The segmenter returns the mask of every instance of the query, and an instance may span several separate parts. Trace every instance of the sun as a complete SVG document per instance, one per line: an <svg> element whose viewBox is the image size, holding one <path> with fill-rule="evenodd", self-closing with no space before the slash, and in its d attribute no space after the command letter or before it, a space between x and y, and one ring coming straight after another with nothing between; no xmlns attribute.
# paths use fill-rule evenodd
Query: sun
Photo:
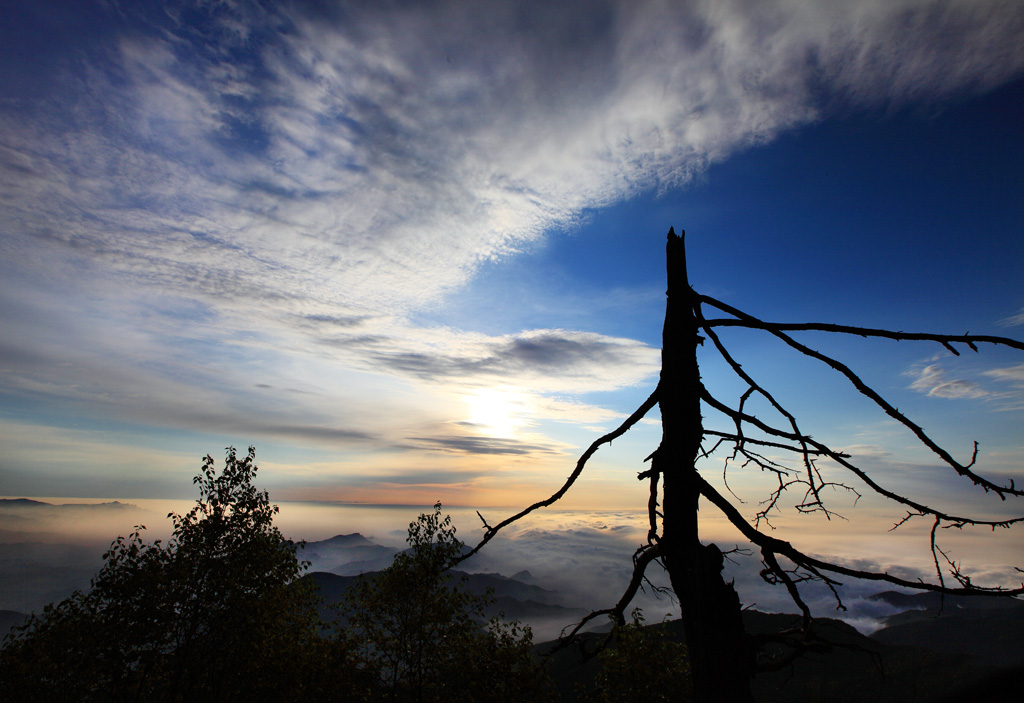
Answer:
<svg viewBox="0 0 1024 703"><path fill-rule="evenodd" d="M520 428L528 423L525 416L526 406L526 398L524 394L508 389L487 388L474 391L465 397L469 412L468 422L489 437L515 437Z"/></svg>

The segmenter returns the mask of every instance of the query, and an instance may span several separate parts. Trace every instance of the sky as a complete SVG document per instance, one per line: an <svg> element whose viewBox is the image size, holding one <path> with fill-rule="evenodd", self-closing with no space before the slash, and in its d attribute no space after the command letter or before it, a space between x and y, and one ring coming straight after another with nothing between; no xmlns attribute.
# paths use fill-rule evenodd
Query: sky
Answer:
<svg viewBox="0 0 1024 703"><path fill-rule="evenodd" d="M697 290L768 320L831 322L906 330L1024 336L1024 6L1015 0L910 0L714 2L126 2L0 3L0 486L0 496L126 499L189 499L202 456L255 444L261 482L276 500L489 507L495 516L547 496L561 484L584 447L628 416L653 391L660 365L665 233L685 228L691 282ZM979 441L979 472L999 478L1023 475L1024 357L992 347L953 358L941 346L804 336L807 343L837 355L961 458ZM848 450L892 487L974 510L1020 514L1020 506L993 503L936 467L934 458L838 379L756 334L723 335L735 355L801 417L804 430ZM642 510L647 489L635 479L660 437L656 414L597 455L564 507ZM733 403L743 390L704 349L702 372L710 390ZM750 512L764 489L763 477L732 467L728 482ZM902 513L837 495L838 506L877 526ZM722 474L720 456L701 465L710 477Z"/></svg>

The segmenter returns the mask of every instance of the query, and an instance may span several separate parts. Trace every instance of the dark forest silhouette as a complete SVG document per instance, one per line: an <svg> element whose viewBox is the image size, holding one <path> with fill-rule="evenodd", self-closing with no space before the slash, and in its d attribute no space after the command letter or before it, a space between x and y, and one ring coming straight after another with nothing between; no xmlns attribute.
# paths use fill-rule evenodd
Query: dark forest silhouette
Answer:
<svg viewBox="0 0 1024 703"><path fill-rule="evenodd" d="M650 484L648 541L635 552L633 575L627 590L614 606L588 614L568 635L575 636L590 620L606 615L621 623L652 562L658 561L667 571L681 609L691 666L694 696L697 701L751 701L750 682L756 671L777 669L820 643L809 609L800 592L800 583L812 580L825 583L833 591L838 607L843 607L837 588L841 577L865 579L901 587L961 596L990 595L1017 596L1024 590L979 585L943 552L936 538L940 528L975 526L1006 528L1023 521L1024 517L997 520L947 513L889 489L850 460L851 456L811 437L772 393L746 372L721 341L718 328L738 327L767 332L800 354L820 362L847 379L856 390L912 434L958 476L1001 500L1024 498L1024 489L992 481L974 472L977 444L969 462L962 463L842 363L797 341L790 332L813 331L870 338L935 342L956 356L958 344L977 352L979 343L1024 350L1023 342L1003 337L903 332L820 323L785 324L764 321L690 288L683 239L670 229L666 248L668 282L660 381L651 396L618 428L595 441L580 457L573 472L557 492L493 526L483 518L485 535L465 559L483 547L504 528L536 510L556 503L573 486L597 448L621 436L658 404L661 412L663 433L660 445L648 458L652 466L638 475ZM935 582L919 582L814 557L766 532L762 527L787 491L802 491L799 512L832 514L822 495L826 489L857 490L850 485L825 479L816 464L824 459L834 462L869 490L906 508L906 515L895 527L920 518L932 521L930 546L936 574ZM723 553L716 545L700 543L698 505L701 498L717 508L761 553L764 581L784 586L803 616L800 627L772 634L751 636L745 633L738 594L722 577ZM752 466L776 476L777 483L751 524L732 502L701 476L695 463L724 445L732 448L727 461ZM709 393L701 381L697 351L703 345L712 347L747 388L732 406ZM756 397L770 404L783 426L772 425L747 412L747 405ZM792 454L798 469L776 461L765 455L768 450ZM705 426L704 410L732 427L726 430ZM705 310L724 317L706 317Z"/></svg>
<svg viewBox="0 0 1024 703"><path fill-rule="evenodd" d="M195 481L201 495L187 515L171 514L174 536L167 543L143 541L143 527L112 544L90 589L49 606L12 630L0 651L0 699L26 701L327 701L454 703L507 703L551 700L527 626L481 616L489 598L465 592L446 569L465 548L439 505L409 526L408 548L385 570L361 577L335 608L337 616L325 618L317 581L302 576L309 564L298 559L298 544L284 538L272 521L278 510L253 483L257 472L253 447L244 458L229 447L223 471L217 471L209 455Z"/></svg>

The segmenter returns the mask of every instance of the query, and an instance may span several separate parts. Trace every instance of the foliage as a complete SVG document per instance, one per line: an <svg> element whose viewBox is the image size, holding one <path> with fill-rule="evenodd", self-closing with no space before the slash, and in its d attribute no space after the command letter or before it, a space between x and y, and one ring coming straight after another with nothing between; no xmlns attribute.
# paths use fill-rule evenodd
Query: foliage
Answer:
<svg viewBox="0 0 1024 703"><path fill-rule="evenodd" d="M410 525L407 550L385 571L360 580L346 598L345 612L350 626L329 637L318 614L318 599L312 583L299 578L309 564L297 561L297 545L285 539L272 522L278 509L253 484L256 472L253 449L242 459L229 447L223 472L218 473L209 455L194 480L200 495L194 508L184 515L171 514L174 535L167 544L144 542L142 526L112 544L90 589L47 607L8 637L0 654L0 688L8 698L29 701L185 701L393 700L489 702L547 700L530 629L496 619L484 624L486 598L469 594L445 572L464 549L448 516L441 518L439 505Z"/></svg>
<svg viewBox="0 0 1024 703"><path fill-rule="evenodd" d="M601 668L596 680L596 697L589 699L602 703L652 703L692 699L692 689L686 646L673 640L663 627L646 627L642 611L638 608L632 611L632 622L616 625L613 631L614 647L605 648L600 654Z"/></svg>
<svg viewBox="0 0 1024 703"><path fill-rule="evenodd" d="M466 592L461 581L456 582L447 568L465 551L448 516L442 518L440 502L431 513L421 515L409 527L408 550L397 555L392 565L382 572L364 576L347 592L342 612L348 629L345 635L358 646L369 664L379 672L380 693L388 701L443 701L449 703L547 700L543 677L532 649L532 634L529 628L495 619L483 625L487 598Z"/></svg>
<svg viewBox="0 0 1024 703"><path fill-rule="evenodd" d="M174 535L167 544L143 542L141 526L127 538L119 537L104 556L104 565L87 593L78 592L58 604L49 606L10 636L0 655L0 684L8 694L22 700L186 700L190 699L251 700L296 700L317 697L334 685L334 675L347 668L345 680L358 690L359 677L343 643L321 639L314 592L295 580L308 565L298 562L295 544L285 539L272 522L278 507L270 505L267 492L255 489L254 448L242 459L229 447L224 469L219 475L209 455L194 480L201 494L194 508L185 515L171 514Z"/></svg>

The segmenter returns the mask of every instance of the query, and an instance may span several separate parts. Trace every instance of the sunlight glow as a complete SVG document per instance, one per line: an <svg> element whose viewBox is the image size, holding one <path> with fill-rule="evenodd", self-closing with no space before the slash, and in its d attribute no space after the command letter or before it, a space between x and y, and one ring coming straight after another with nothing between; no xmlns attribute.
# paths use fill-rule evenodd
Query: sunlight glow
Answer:
<svg viewBox="0 0 1024 703"><path fill-rule="evenodd" d="M527 395L513 389L487 388L477 390L466 396L465 400L469 409L469 422L482 433L491 437L515 437L518 433L519 429L527 425Z"/></svg>

